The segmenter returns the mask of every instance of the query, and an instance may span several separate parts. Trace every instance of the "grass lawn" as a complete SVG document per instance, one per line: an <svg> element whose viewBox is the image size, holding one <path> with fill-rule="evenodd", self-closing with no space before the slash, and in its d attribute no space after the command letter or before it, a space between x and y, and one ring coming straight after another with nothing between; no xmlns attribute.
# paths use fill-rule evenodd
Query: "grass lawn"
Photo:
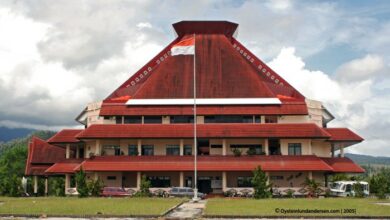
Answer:
<svg viewBox="0 0 390 220"><path fill-rule="evenodd" d="M225 198L216 198L214 199L209 199L206 206L205 214L211 216L293 216L311 216L315 215L320 216L390 216L390 206L374 204L377 202L385 202L390 203L390 200L363 199L351 198L335 198L313 199L266 199L262 200L231 198L233 199ZM323 210L326 212L330 211L336 213L286 213L287 209L295 210L299 209L304 211L305 210Z"/></svg>
<svg viewBox="0 0 390 220"><path fill-rule="evenodd" d="M38 215L45 214L49 216L74 215L95 215L99 214L106 215L125 215L129 216L154 215L161 215L169 209L183 201L183 199L173 198L85 198L63 197L45 197L23 198L0 197L0 214Z"/></svg>

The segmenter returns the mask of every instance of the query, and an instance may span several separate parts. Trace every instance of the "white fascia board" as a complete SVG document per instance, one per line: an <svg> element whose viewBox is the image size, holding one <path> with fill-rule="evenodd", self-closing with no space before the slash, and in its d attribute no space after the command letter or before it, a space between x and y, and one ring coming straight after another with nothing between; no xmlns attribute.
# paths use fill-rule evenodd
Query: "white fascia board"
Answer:
<svg viewBox="0 0 390 220"><path fill-rule="evenodd" d="M281 101L277 98L200 98L196 100L196 104L199 105L280 105ZM194 105L194 99L129 99L126 103L126 105Z"/></svg>

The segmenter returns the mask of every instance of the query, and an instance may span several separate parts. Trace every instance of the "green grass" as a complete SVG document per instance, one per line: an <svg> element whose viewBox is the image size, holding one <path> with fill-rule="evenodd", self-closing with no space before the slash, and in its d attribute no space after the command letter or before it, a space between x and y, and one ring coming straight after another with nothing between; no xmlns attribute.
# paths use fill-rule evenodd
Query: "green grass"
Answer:
<svg viewBox="0 0 390 220"><path fill-rule="evenodd" d="M378 202L390 202L389 200L364 199L350 198L335 198L313 199L269 199L257 200L253 199L225 198L216 199L211 199L207 202L207 206L205 212L206 215L219 216L296 216L311 216L315 215L320 216L390 216L390 206L374 204ZM290 214L282 213L282 209L286 210L288 209L331 210L340 210L339 213L328 214L320 213L296 213ZM356 210L356 213L345 213L346 210ZM279 208L279 212L275 211Z"/></svg>
<svg viewBox="0 0 390 220"><path fill-rule="evenodd" d="M29 215L40 215L45 214L49 216L76 215L95 215L99 214L106 215L125 215L129 216L156 215L161 215L169 209L183 201L183 199L171 198L85 198L63 197L46 197L24 198L20 198L0 197L0 214Z"/></svg>

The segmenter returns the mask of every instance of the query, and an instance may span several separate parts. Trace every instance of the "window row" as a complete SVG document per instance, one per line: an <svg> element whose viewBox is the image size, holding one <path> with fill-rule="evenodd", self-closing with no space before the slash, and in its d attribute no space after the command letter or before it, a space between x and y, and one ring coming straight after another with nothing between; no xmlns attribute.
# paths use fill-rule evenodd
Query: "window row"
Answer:
<svg viewBox="0 0 390 220"><path fill-rule="evenodd" d="M121 155L125 155L125 154L118 145L104 145L102 154L105 155L113 155L117 156ZM166 155L180 155L180 146L178 145L167 145L166 148ZM141 148L141 155L149 156L153 156L154 154L154 145L142 145ZM131 156L135 156L139 155L138 149L138 145L129 145L128 148L128 153L127 155ZM192 155L192 145L184 145L183 148L183 155Z"/></svg>
<svg viewBox="0 0 390 220"><path fill-rule="evenodd" d="M204 123L262 123L260 115L216 115L214 116L204 116ZM105 116L104 119L107 120L111 120L115 119L117 125L118 124L162 124L163 120L162 116L115 116L109 117L111 116ZM173 124L194 123L194 117L192 116L178 115L180 116L169 116L169 123ZM270 115L266 115L268 116L264 116L264 123L277 123L278 119L278 116Z"/></svg>

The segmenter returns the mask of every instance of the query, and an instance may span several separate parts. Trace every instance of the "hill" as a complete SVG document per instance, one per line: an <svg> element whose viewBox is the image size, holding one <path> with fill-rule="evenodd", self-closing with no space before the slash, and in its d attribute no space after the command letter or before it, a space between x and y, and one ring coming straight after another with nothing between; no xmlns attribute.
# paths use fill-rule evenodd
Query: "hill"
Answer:
<svg viewBox="0 0 390 220"><path fill-rule="evenodd" d="M51 131L33 131L23 137L14 139L6 142L4 143L0 143L0 155L5 151L12 148L19 147L23 147L27 148L28 142L30 140L31 136L36 136L38 137L46 140L47 139L54 135L57 132Z"/></svg>
<svg viewBox="0 0 390 220"><path fill-rule="evenodd" d="M379 157L366 155L354 154L347 153L345 156L351 159L355 162L361 165L383 165L390 166L390 157Z"/></svg>
<svg viewBox="0 0 390 220"><path fill-rule="evenodd" d="M34 129L18 128L14 128L0 127L0 143L5 142L22 137L24 137L30 134L34 131L35 131Z"/></svg>

